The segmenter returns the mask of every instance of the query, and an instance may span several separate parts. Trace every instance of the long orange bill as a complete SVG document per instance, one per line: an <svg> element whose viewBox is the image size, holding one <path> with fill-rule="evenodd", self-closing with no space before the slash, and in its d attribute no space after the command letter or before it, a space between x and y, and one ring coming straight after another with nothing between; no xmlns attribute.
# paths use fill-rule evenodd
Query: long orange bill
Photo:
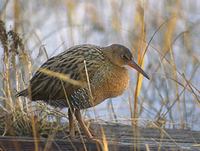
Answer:
<svg viewBox="0 0 200 151"><path fill-rule="evenodd" d="M132 60L132 61L129 62L129 66L130 66L135 69L145 77L148 79L150 79L148 75L143 71L141 67L136 64L138 63L134 63L136 62Z"/></svg>

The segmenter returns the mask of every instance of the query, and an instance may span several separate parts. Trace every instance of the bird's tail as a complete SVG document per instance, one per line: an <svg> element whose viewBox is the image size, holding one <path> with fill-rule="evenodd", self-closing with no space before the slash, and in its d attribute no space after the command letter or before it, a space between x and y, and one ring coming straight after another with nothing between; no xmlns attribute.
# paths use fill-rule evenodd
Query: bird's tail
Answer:
<svg viewBox="0 0 200 151"><path fill-rule="evenodd" d="M26 89L24 91L23 89L20 93L19 91L15 96L17 97L22 96L27 96L28 94L28 90Z"/></svg>

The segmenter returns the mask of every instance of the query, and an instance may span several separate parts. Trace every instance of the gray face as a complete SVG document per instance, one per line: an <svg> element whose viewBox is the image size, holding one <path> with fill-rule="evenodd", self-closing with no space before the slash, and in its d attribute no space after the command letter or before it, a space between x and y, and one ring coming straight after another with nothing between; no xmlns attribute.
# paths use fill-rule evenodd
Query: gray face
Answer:
<svg viewBox="0 0 200 151"><path fill-rule="evenodd" d="M128 62L133 60L133 58L131 52L130 53L129 49L125 48L124 50L123 48L120 56L123 61L127 64Z"/></svg>
<svg viewBox="0 0 200 151"><path fill-rule="evenodd" d="M132 54L131 53L129 49L121 45L118 44L115 44L111 45L111 46L113 53L113 59L116 64L121 66L128 65L129 62L133 60Z"/></svg>
<svg viewBox="0 0 200 151"><path fill-rule="evenodd" d="M144 72L140 66L138 66L136 62L135 62L129 49L121 45L117 44L114 44L109 47L111 47L113 56L111 58L112 62L117 65L121 67L125 66L123 65L128 65L133 68L139 72L148 79L149 79L149 76Z"/></svg>

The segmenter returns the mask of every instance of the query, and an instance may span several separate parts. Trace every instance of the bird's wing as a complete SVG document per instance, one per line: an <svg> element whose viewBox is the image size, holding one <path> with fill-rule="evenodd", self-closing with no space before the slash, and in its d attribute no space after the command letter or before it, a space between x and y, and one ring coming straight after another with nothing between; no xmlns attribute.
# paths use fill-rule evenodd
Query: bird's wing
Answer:
<svg viewBox="0 0 200 151"><path fill-rule="evenodd" d="M54 75L56 73L66 74L69 78L70 79L79 81L84 83L88 82L87 79L87 75L90 79L94 73L96 69L100 64L99 58L101 58L97 53L96 57L94 54L98 49L91 45L79 45L81 46L76 46L71 48L64 52L56 56L51 58L44 63L34 75L30 82L31 94L31 96L33 100L43 99L65 99L62 97L66 97L64 93L65 90L69 95L76 90L85 87L85 85L74 85L68 81L66 79L66 81L55 76ZM47 73L41 72L41 70L43 70L52 71L53 75ZM93 55L89 54L90 52L91 54L93 50ZM95 58L90 58L93 57Z"/></svg>

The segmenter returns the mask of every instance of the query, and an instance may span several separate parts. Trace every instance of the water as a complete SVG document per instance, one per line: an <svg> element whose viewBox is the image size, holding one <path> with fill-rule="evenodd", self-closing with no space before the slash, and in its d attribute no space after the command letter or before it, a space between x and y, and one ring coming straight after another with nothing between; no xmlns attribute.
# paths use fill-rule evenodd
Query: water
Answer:
<svg viewBox="0 0 200 151"><path fill-rule="evenodd" d="M22 37L27 40L27 48L30 52L34 64L33 73L46 59L43 53L38 56L41 45L44 45L48 53L49 57L53 56L63 51L73 45L87 43L105 46L112 43L119 43L131 48L135 47L134 43L138 38L136 11L136 1L131 1L127 0L121 1L105 1L107 0L86 2L77 0L64 2L50 1L21 1L20 7L23 31L20 31ZM187 83L180 74L185 73L186 80L192 78L191 82L199 91L200 85L200 78L199 61L200 57L199 44L200 33L199 29L200 11L199 12L200 3L198 0L191 2L187 0L182 0L180 5L171 4L163 0L158 2L153 0L145 2L145 17L147 41L150 39L156 29L167 19L171 18L170 15L178 9L180 9L177 15L177 20L173 33L172 41L180 33L185 32L185 36L180 37L172 46L177 71L178 81L184 85ZM143 110L139 118L147 120L155 120L155 117L159 114L165 113L174 101L176 102L172 108L170 113L166 115L168 123L172 122L180 124L180 119L183 118L183 122L186 122L192 129L199 130L200 120L198 116L200 112L199 106L197 102L199 98L198 91L194 90L197 95L197 99L192 93L189 87L180 97L180 103L176 101L176 83L165 76L173 77L173 65L171 65L165 60L161 61L161 56L150 46L145 58L145 70L153 79L150 81L144 80L142 90L139 99L139 105L143 106ZM112 99L114 110L119 122L130 121L130 112L129 97L133 106L136 75L136 71L130 71L131 75L131 81L130 88L121 96ZM152 40L151 45L159 50L163 54L163 49L165 42L163 39L166 35L169 25L164 25ZM108 100L95 107L96 115L100 119L110 121L111 119L114 121L113 115L108 108ZM9 1L5 16L7 29L11 29L14 23L13 16L13 1ZM94 109L89 109L85 115L90 118L95 118ZM0 0L0 11L2 8L6 0ZM178 85L178 94L183 90L182 85ZM169 52L166 58L173 64ZM161 66L157 72L155 68L161 64ZM0 57L3 54L0 46ZM173 122L169 115L169 114L173 115ZM195 67L198 70L193 74ZM0 82L1 87L3 82ZM2 71L2 65L0 68Z"/></svg>

